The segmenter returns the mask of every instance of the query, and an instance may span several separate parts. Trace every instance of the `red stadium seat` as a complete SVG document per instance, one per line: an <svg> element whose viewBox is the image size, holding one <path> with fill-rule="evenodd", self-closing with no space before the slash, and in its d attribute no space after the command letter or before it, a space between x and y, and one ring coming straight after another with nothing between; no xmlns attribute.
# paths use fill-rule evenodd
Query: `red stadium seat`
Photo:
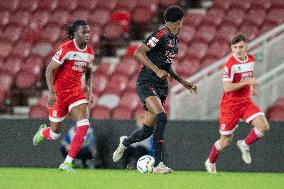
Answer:
<svg viewBox="0 0 284 189"><path fill-rule="evenodd" d="M128 78L121 74L113 74L107 85L105 92L106 93L115 94L119 95L124 91L126 87L128 82Z"/></svg>
<svg viewBox="0 0 284 189"><path fill-rule="evenodd" d="M19 4L19 10L26 11L30 12L30 13L35 11L38 7L38 2L40 1L36 0L21 0Z"/></svg>
<svg viewBox="0 0 284 189"><path fill-rule="evenodd" d="M266 14L266 12L261 9L262 10L258 9L259 10L253 9L255 10L251 10L247 16L246 14L246 17L244 19L244 23L249 23L257 26L261 26L261 24L262 24Z"/></svg>
<svg viewBox="0 0 284 189"><path fill-rule="evenodd" d="M272 8L279 8L284 9L284 4L283 0L273 0L272 3Z"/></svg>
<svg viewBox="0 0 284 189"><path fill-rule="evenodd" d="M215 39L217 39L221 41L222 40L227 43L230 41L234 34L235 35L237 31L237 28L235 26L231 25L224 25L225 26L221 26L219 29L219 31L218 31Z"/></svg>
<svg viewBox="0 0 284 189"><path fill-rule="evenodd" d="M213 64L217 59L212 56L207 56L202 60L201 65L201 69L203 69Z"/></svg>
<svg viewBox="0 0 284 189"><path fill-rule="evenodd" d="M112 21L117 23L121 25L122 27L123 25L123 30L124 32L128 32L129 30L130 14L132 14L128 11L122 10L118 10L113 12L112 11L111 18Z"/></svg>
<svg viewBox="0 0 284 189"><path fill-rule="evenodd" d="M112 119L123 120L130 120L132 117L132 111L129 109L125 107L117 107L114 111L113 109L112 118Z"/></svg>
<svg viewBox="0 0 284 189"><path fill-rule="evenodd" d="M110 40L119 39L122 37L124 30L123 26L118 23L114 22L110 22L106 24L104 28L103 33L104 37L105 37Z"/></svg>
<svg viewBox="0 0 284 189"><path fill-rule="evenodd" d="M66 0L62 1L58 1L57 10L62 10L70 12L74 11L77 5L77 1L71 0Z"/></svg>
<svg viewBox="0 0 284 189"><path fill-rule="evenodd" d="M120 63L116 66L116 73L119 73L124 75L128 77L129 78L135 73L138 68L138 62L133 58L135 57L129 57L127 56L122 58Z"/></svg>
<svg viewBox="0 0 284 189"><path fill-rule="evenodd" d="M3 36L0 36L0 37L2 41L6 41L10 43L11 44L13 44L18 41L22 33L22 27L19 27L14 25L11 25L7 26L3 34Z"/></svg>
<svg viewBox="0 0 284 189"><path fill-rule="evenodd" d="M90 38L91 36L90 40L91 44L93 47L95 49L99 47L100 47L101 37L102 31L102 27L99 25L92 25L91 28L91 34Z"/></svg>
<svg viewBox="0 0 284 189"><path fill-rule="evenodd" d="M177 60L179 60L183 59L186 53L188 48L186 44L187 43L181 42L178 44L178 49Z"/></svg>
<svg viewBox="0 0 284 189"><path fill-rule="evenodd" d="M205 56L207 51L208 47L206 43L194 42L196 43L192 43L188 50L188 52L186 56L186 57L190 58L194 58L200 60Z"/></svg>
<svg viewBox="0 0 284 189"><path fill-rule="evenodd" d="M136 7L133 13L132 17L132 21L135 23L140 24L144 24L149 23L153 16L153 11L151 10L147 7Z"/></svg>
<svg viewBox="0 0 284 189"><path fill-rule="evenodd" d="M93 78L93 83L92 81L93 89L93 93L100 94L105 90L107 83L107 76L105 75L99 74L95 74Z"/></svg>
<svg viewBox="0 0 284 189"><path fill-rule="evenodd" d="M46 106L42 106L36 105L37 106L33 106L30 108L29 117L33 119L47 119L48 117L48 108Z"/></svg>
<svg viewBox="0 0 284 189"><path fill-rule="evenodd" d="M228 10L227 14L224 20L225 21L229 22L234 23L235 26L239 26L242 22L245 15L245 12L243 10L235 9L231 8L233 9Z"/></svg>
<svg viewBox="0 0 284 189"><path fill-rule="evenodd" d="M266 23L268 22L273 23L277 25L283 23L284 21L284 7L283 9L277 8L273 8L275 9L270 9L270 10L266 17L264 22Z"/></svg>
<svg viewBox="0 0 284 189"><path fill-rule="evenodd" d="M215 0L213 6L214 7L222 8L226 10L230 7L233 1L234 0Z"/></svg>
<svg viewBox="0 0 284 189"><path fill-rule="evenodd" d="M197 42L201 42L208 43L208 44L212 41L216 34L216 27L212 26L202 25L199 27L198 33L197 31L194 37L194 40L193 41Z"/></svg>
<svg viewBox="0 0 284 189"><path fill-rule="evenodd" d="M77 8L72 14L71 19L74 23L75 20L81 19L85 20L89 20L90 15L89 10L83 9L79 9Z"/></svg>
<svg viewBox="0 0 284 189"><path fill-rule="evenodd" d="M64 26L64 24L68 23L71 18L71 16L69 12L65 10L58 10L58 9L50 16L49 21L48 23L50 24L54 24L59 26L60 27ZM59 18L61 19L58 19Z"/></svg>
<svg viewBox="0 0 284 189"><path fill-rule="evenodd" d="M10 53L12 49L12 47L10 43L4 42L0 42L0 58L6 58Z"/></svg>
<svg viewBox="0 0 284 189"><path fill-rule="evenodd" d="M269 108L267 112L267 116L270 121L284 121L284 108L280 106L274 106L270 108Z"/></svg>
<svg viewBox="0 0 284 189"><path fill-rule="evenodd" d="M60 36L62 32L61 28L59 28L59 27L55 25L50 25L52 26L47 26L43 31L41 34L40 40L45 42L53 44L54 43L59 40Z"/></svg>
<svg viewBox="0 0 284 189"><path fill-rule="evenodd" d="M180 41L184 42L185 44L189 44L189 42L193 39L195 32L196 32L195 27L190 26L186 25L182 27L180 33L179 32L179 37Z"/></svg>
<svg viewBox="0 0 284 189"><path fill-rule="evenodd" d="M12 16L10 20L10 24L14 24L14 25L23 27L27 25L29 22L31 16L29 12L27 11L18 11L15 13L16 14Z"/></svg>
<svg viewBox="0 0 284 189"><path fill-rule="evenodd" d="M107 76L111 75L114 71L116 66L116 64L109 63L105 62L101 62L98 66L96 70L95 71L95 75L98 73L100 73Z"/></svg>
<svg viewBox="0 0 284 189"><path fill-rule="evenodd" d="M17 10L19 6L19 2L21 1L18 0L9 0L5 1L1 1L0 6L0 10L1 10L0 12L4 10L6 11L13 12Z"/></svg>
<svg viewBox="0 0 284 189"><path fill-rule="evenodd" d="M33 46L31 51L31 55L32 54L39 56L43 58L47 57L52 51L52 44L45 42L40 42L34 45Z"/></svg>
<svg viewBox="0 0 284 189"><path fill-rule="evenodd" d="M251 1L251 9L260 8L264 8L262 9L268 10L272 5L271 0L258 0L256 1Z"/></svg>
<svg viewBox="0 0 284 189"><path fill-rule="evenodd" d="M36 104L38 106L47 106L48 104L48 97L46 94L45 96L41 96L38 100Z"/></svg>
<svg viewBox="0 0 284 189"><path fill-rule="evenodd" d="M77 8L79 9L94 10L96 6L98 0L80 0L78 1L77 2Z"/></svg>
<svg viewBox="0 0 284 189"><path fill-rule="evenodd" d="M96 6L97 8L102 9L100 8L105 9L107 9L111 11L112 10L116 7L117 1L118 0L98 0Z"/></svg>
<svg viewBox="0 0 284 189"><path fill-rule="evenodd" d="M230 9L232 6L235 10L236 9L244 10L244 11L250 8L250 4L251 2L247 0L240 0L236 1L232 1L231 6L230 4Z"/></svg>
<svg viewBox="0 0 284 189"><path fill-rule="evenodd" d="M2 66L1 64L0 71L0 72L4 72L9 74L13 77L15 76L20 69L21 68L22 60L20 58L12 57L10 58L8 58Z"/></svg>
<svg viewBox="0 0 284 189"><path fill-rule="evenodd" d="M12 56L18 57L22 59L26 59L29 55L31 50L32 45L29 43L25 41L20 41L13 47L13 51L11 53Z"/></svg>
<svg viewBox="0 0 284 189"><path fill-rule="evenodd" d="M284 96L280 97L279 97L274 104L276 106L280 106L284 108Z"/></svg>
<svg viewBox="0 0 284 189"><path fill-rule="evenodd" d="M21 71L17 74L15 82L17 88L20 89L32 89L30 88L34 87L34 85L36 81L36 76L31 72L23 71Z"/></svg>
<svg viewBox="0 0 284 189"><path fill-rule="evenodd" d="M160 0L160 5L163 7L168 7L172 5L177 5L181 2L178 0Z"/></svg>
<svg viewBox="0 0 284 189"><path fill-rule="evenodd" d="M201 23L203 16L202 14L187 14L184 19L184 26L187 26L196 27L194 28L199 27L197 26Z"/></svg>
<svg viewBox="0 0 284 189"><path fill-rule="evenodd" d="M200 68L199 61L197 59L193 59L185 58L182 62L181 64L177 65L176 65L175 69L177 73L181 75L181 76L185 78L189 77L194 74L198 72Z"/></svg>
<svg viewBox="0 0 284 189"><path fill-rule="evenodd" d="M41 0L40 2L39 0L38 9L37 11L46 11L50 12L54 11L57 7L58 1L48 0Z"/></svg>
<svg viewBox="0 0 284 189"><path fill-rule="evenodd" d="M132 11L136 6L137 2L132 0L120 0L117 2L117 6L116 9L119 10L123 10Z"/></svg>
<svg viewBox="0 0 284 189"><path fill-rule="evenodd" d="M127 108L132 111L132 110L136 109L138 105L140 100L137 94L135 93L137 92L131 92L127 91L121 98L119 106L122 106Z"/></svg>
<svg viewBox="0 0 284 189"><path fill-rule="evenodd" d="M136 93L136 87L137 75L133 76L129 83L128 84L128 85L125 91L128 93Z"/></svg>
<svg viewBox="0 0 284 189"><path fill-rule="evenodd" d="M265 21L261 27L260 32L261 34L262 32L262 34L269 31L270 30L271 30L278 25L274 24L276 23L267 22L266 24Z"/></svg>
<svg viewBox="0 0 284 189"><path fill-rule="evenodd" d="M35 12L32 16L33 20L32 18L30 23L31 24L29 24L31 28L38 29L43 28L47 23L50 16L48 11L39 11Z"/></svg>
<svg viewBox="0 0 284 189"><path fill-rule="evenodd" d="M218 27L221 22L222 22L224 15L213 15L215 16L209 15L205 15L202 20L201 23L202 25L213 26Z"/></svg>
<svg viewBox="0 0 284 189"><path fill-rule="evenodd" d="M145 7L149 8L153 11L155 11L159 2L161 1L159 0L144 0L142 1L137 1L137 3L136 7Z"/></svg>
<svg viewBox="0 0 284 189"><path fill-rule="evenodd" d="M1 11L0 14L0 27L3 28L9 23L11 17L11 13L8 11Z"/></svg>
<svg viewBox="0 0 284 189"><path fill-rule="evenodd" d="M227 53L229 50L229 44L223 41L215 40L210 44L209 49L209 50L206 56L210 56L214 58L214 59L218 59L224 57Z"/></svg>
<svg viewBox="0 0 284 189"><path fill-rule="evenodd" d="M94 107L91 111L91 118L101 120L110 119L111 117L111 110L108 108L104 106L100 106L98 105Z"/></svg>
<svg viewBox="0 0 284 189"><path fill-rule="evenodd" d="M250 41L254 39L255 39L258 34L259 33L258 28L256 25L246 24L242 25L241 25L240 29L241 30L239 31L247 36L247 40Z"/></svg>
<svg viewBox="0 0 284 189"><path fill-rule="evenodd" d="M1 86L0 91L3 91L1 92L6 94L4 95L9 95L10 93L11 88L13 81L13 79L11 75L7 73L3 72L1 72L0 75Z"/></svg>
<svg viewBox="0 0 284 189"><path fill-rule="evenodd" d="M93 24L105 25L109 20L110 16L110 11L106 9L95 9L93 13L92 14L92 15L89 20L90 23ZM98 19L99 18L101 19Z"/></svg>

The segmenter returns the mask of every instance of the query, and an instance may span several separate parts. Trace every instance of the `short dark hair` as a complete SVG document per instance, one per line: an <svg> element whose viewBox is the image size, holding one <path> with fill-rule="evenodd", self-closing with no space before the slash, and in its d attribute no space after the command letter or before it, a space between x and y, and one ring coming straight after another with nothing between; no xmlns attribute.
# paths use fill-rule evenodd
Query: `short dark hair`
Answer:
<svg viewBox="0 0 284 189"><path fill-rule="evenodd" d="M246 36L245 35L240 33L241 34L236 34L236 35L232 37L231 41L231 45L233 45L242 41L247 42Z"/></svg>
<svg viewBox="0 0 284 189"><path fill-rule="evenodd" d="M164 12L164 20L167 22L175 22L181 20L184 16L184 12L182 8L178 6L171 6L167 8Z"/></svg>
<svg viewBox="0 0 284 189"><path fill-rule="evenodd" d="M69 39L74 39L75 35L74 34L75 30L76 32L79 26L81 26L88 25L87 21L83 20L76 20L74 23L70 24L66 24L65 28L66 34L66 38Z"/></svg>

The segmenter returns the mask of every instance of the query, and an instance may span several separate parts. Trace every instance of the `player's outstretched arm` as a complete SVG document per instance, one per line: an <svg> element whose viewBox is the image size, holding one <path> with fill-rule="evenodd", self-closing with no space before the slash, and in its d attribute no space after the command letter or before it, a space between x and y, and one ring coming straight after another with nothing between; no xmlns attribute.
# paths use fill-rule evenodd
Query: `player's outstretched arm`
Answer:
<svg viewBox="0 0 284 189"><path fill-rule="evenodd" d="M170 68L169 73L171 77L172 77L180 83L187 89L190 90L191 94L192 93L194 92L196 95L197 91L197 86L185 80L180 76L177 74L173 68Z"/></svg>
<svg viewBox="0 0 284 189"><path fill-rule="evenodd" d="M257 85L256 79L254 78L250 78L250 79L243 81L239 83L233 83L230 81L223 81L223 86L224 92L229 92L238 90L248 85Z"/></svg>
<svg viewBox="0 0 284 189"><path fill-rule="evenodd" d="M90 103L93 103L94 99L93 100L92 87L93 73L92 69L92 65L90 65L87 67L86 74L86 83L88 91L88 99Z"/></svg>
<svg viewBox="0 0 284 189"><path fill-rule="evenodd" d="M49 106L53 106L53 103L54 105L56 99L55 96L55 91L53 86L54 76L55 71L62 65L60 64L59 64L53 60L52 60L48 66L46 70L45 77L46 75L46 80L49 91L49 97L48 102Z"/></svg>
<svg viewBox="0 0 284 189"><path fill-rule="evenodd" d="M155 72L158 77L162 79L167 79L165 78L169 77L169 73L164 70L159 69L156 65L151 62L146 55L147 52L151 50L150 49L149 47L142 43L135 52L134 55L135 58L141 63L145 66L150 69L154 72Z"/></svg>

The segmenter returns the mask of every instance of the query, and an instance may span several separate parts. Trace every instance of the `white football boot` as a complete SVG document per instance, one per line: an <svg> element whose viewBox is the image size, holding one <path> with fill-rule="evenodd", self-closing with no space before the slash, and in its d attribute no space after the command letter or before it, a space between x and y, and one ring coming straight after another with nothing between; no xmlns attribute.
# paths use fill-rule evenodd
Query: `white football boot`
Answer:
<svg viewBox="0 0 284 189"><path fill-rule="evenodd" d="M113 160L114 162L118 162L121 158L122 157L124 152L127 147L125 147L122 143L124 140L125 138L126 140L127 136L121 136L120 138L120 142L118 147L113 154Z"/></svg>
<svg viewBox="0 0 284 189"><path fill-rule="evenodd" d="M237 145L240 150L242 154L242 158L243 160L246 164L250 164L251 162L251 157L250 153L249 146L244 143L244 140L238 140L237 143Z"/></svg>
<svg viewBox="0 0 284 189"><path fill-rule="evenodd" d="M159 165L153 168L153 173L158 174L168 174L173 172L173 169L169 168L170 167L165 166L163 162L161 162L158 164Z"/></svg>
<svg viewBox="0 0 284 189"><path fill-rule="evenodd" d="M215 162L214 164L210 163L209 159L208 158L205 162L205 167L207 171L207 173L213 174L217 173L216 166Z"/></svg>

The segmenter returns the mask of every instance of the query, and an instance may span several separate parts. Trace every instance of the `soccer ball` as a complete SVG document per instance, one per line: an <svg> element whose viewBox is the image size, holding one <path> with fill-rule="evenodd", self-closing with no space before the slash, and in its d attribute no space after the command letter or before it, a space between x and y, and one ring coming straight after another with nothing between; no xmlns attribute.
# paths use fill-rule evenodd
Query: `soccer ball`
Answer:
<svg viewBox="0 0 284 189"><path fill-rule="evenodd" d="M155 161L153 157L149 155L145 155L141 157L140 157L137 162L137 170L142 173L151 173L153 170L153 166Z"/></svg>

